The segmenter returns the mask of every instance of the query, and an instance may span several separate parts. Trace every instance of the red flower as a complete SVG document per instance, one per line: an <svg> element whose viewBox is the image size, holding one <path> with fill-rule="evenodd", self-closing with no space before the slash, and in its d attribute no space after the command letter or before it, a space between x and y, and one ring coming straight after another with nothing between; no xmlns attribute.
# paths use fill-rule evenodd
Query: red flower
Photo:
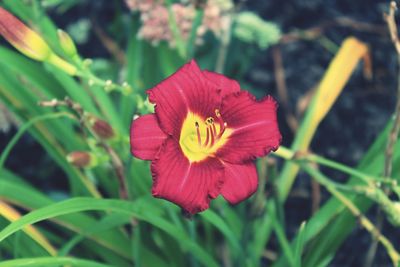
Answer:
<svg viewBox="0 0 400 267"><path fill-rule="evenodd" d="M131 150L133 155L141 159L152 161L151 168L153 179L152 196L166 199L177 204L192 215L208 208L210 200L221 194L230 203L235 204L249 197L256 191L258 183L256 168L254 160L278 148L281 138L277 123L276 114L277 104L270 95L259 101L247 91L241 91L238 83L219 74L207 71L201 71L194 59L148 92L150 102L155 104L155 114L144 115L133 121L131 128Z"/></svg>

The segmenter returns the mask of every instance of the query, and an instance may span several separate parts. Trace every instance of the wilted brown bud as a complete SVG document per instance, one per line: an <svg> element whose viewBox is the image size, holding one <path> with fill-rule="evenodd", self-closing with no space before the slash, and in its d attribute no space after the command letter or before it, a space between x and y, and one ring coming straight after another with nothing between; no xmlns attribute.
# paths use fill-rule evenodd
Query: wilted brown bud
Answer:
<svg viewBox="0 0 400 267"><path fill-rule="evenodd" d="M92 161L92 157L90 153L89 152L81 151L74 151L67 155L66 160L67 158L67 161L76 167L81 168L87 167L91 166Z"/></svg>
<svg viewBox="0 0 400 267"><path fill-rule="evenodd" d="M91 127L93 131L99 138L104 139L109 139L115 136L114 131L113 129L108 122L105 121L98 118L94 118L90 120Z"/></svg>

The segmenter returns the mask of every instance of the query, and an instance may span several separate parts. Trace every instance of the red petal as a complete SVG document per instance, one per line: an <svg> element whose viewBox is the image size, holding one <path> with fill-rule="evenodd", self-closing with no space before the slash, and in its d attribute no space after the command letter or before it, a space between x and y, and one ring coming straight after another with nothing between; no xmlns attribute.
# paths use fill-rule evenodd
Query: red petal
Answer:
<svg viewBox="0 0 400 267"><path fill-rule="evenodd" d="M150 102L156 104L155 111L160 123L160 127L167 133L174 136L178 140L182 124L189 110L205 118L215 115L215 109L220 107L221 97L219 91L216 86L206 78L194 60L186 64L175 73L163 81L155 87L147 91Z"/></svg>
<svg viewBox="0 0 400 267"><path fill-rule="evenodd" d="M212 82L217 85L218 89L222 90L221 91L221 95L222 97L228 94L241 91L240 90L240 86L238 82L236 80L230 79L223 75L218 73L207 71L209 70L204 70L202 71L206 78Z"/></svg>
<svg viewBox="0 0 400 267"><path fill-rule="evenodd" d="M130 135L131 151L134 156L144 160L154 160L155 156L160 149L162 144L167 137L167 136L160 128L158 124L157 117L153 114L149 114L141 116L132 122L131 126Z"/></svg>
<svg viewBox="0 0 400 267"><path fill-rule="evenodd" d="M231 164L224 161L225 178L221 193L226 200L232 204L236 204L244 200L249 197L256 192L258 184L258 178L255 164L254 162L250 162L243 164Z"/></svg>
<svg viewBox="0 0 400 267"><path fill-rule="evenodd" d="M210 199L217 197L221 189L223 178L223 167L219 160L212 158L196 163L190 163L181 151L178 143L173 139L169 137L163 145L163 147L159 154L158 158L152 162L151 168L154 181L152 190L153 196L168 200L180 206L189 213L194 214L209 208Z"/></svg>
<svg viewBox="0 0 400 267"><path fill-rule="evenodd" d="M231 94L225 97L222 102L221 111L222 118L233 131L225 145L218 150L217 156L224 160L233 163L239 163L250 160L253 160L257 157L264 156L270 152L275 150L279 147L281 140L281 135L278 127L276 110L278 106L272 97L268 96L258 102L248 91L242 91L238 93Z"/></svg>

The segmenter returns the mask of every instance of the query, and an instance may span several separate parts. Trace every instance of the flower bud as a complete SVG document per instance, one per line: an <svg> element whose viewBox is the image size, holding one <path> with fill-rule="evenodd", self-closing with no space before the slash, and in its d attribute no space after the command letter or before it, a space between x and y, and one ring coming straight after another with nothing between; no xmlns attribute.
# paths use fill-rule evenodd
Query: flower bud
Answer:
<svg viewBox="0 0 400 267"><path fill-rule="evenodd" d="M93 131L99 138L104 139L109 139L113 137L114 137L115 134L113 129L108 122L105 121L98 118L92 118L89 122Z"/></svg>
<svg viewBox="0 0 400 267"><path fill-rule="evenodd" d="M60 29L58 29L57 32L61 47L67 56L71 57L72 58L76 56L77 54L77 50L75 45L72 39L69 34L64 31Z"/></svg>
<svg viewBox="0 0 400 267"><path fill-rule="evenodd" d="M0 7L0 34L17 49L23 54L36 60L43 61L47 59L53 52L45 41L35 32L22 23L20 20L4 9Z"/></svg>
<svg viewBox="0 0 400 267"><path fill-rule="evenodd" d="M67 155L66 160L74 166L80 168L90 167L94 165L93 162L93 156L91 153L84 151L74 151Z"/></svg>
<svg viewBox="0 0 400 267"><path fill-rule="evenodd" d="M0 34L13 46L22 53L31 58L40 61L46 61L58 67L70 75L75 75L77 71L76 67L70 64L56 55L42 37L28 27L12 14L0 7Z"/></svg>

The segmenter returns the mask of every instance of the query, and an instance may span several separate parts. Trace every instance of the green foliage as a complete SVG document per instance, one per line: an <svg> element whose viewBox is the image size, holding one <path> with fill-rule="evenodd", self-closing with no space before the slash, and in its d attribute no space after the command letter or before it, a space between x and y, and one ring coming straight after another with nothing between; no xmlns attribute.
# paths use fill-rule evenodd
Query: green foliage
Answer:
<svg viewBox="0 0 400 267"><path fill-rule="evenodd" d="M274 44L275 44L280 40L281 32L277 25L273 23L265 21L253 12L241 12L236 16L235 23L236 23L233 32L235 37L244 42L251 44L256 44L259 48L263 50Z"/></svg>
<svg viewBox="0 0 400 267"><path fill-rule="evenodd" d="M78 47L77 56L66 56L63 52L71 51L72 43L85 43L93 33L88 19L70 23L66 28L71 36L66 47L57 38L57 27L47 13L55 11L60 14L83 3L79 1L24 1L4 0L0 4L34 27L60 58L78 70L73 76L51 62L36 62L22 55L6 45L0 45L0 99L20 123L19 129L0 153L0 215L0 266L195 266L260 266L266 261L273 266L328 266L340 246L358 226L355 219L362 218L360 225L373 235L374 226L364 215L373 205L381 207L387 219L399 227L399 202L386 196L384 186L398 194L400 188L392 177L400 177L400 168L394 168L391 177L380 177L384 164L386 140L393 123L389 121L357 166L347 166L316 155L302 155L284 147L272 155L307 173L330 193L330 197L318 211L297 227L297 233L293 236L288 232L284 206L286 198L266 193L266 187L278 186L277 191L290 191L292 183L281 184L283 180L277 178L282 170L264 158L258 161L260 186L254 197L234 207L220 198L216 199L208 210L188 220L174 204L151 197L151 177L148 163L130 156L129 129L133 116L153 112L153 106L146 100L145 89L150 88L175 71L191 57L195 57L202 66L212 70L219 64L227 69L227 75L238 79L262 51L278 41L281 35L279 28L250 12L233 13L234 22L231 26L234 38L227 40L220 36L208 35L201 47L196 44L196 33L205 15L203 10L197 10L188 41L181 40L174 18L169 23L172 28L176 47L163 42L155 46L137 36L141 23L138 15L123 13L122 1L115 1L116 9L113 17L123 25L120 32L103 29L117 49L109 50L110 58L83 59ZM62 192L41 187L7 168L7 161L12 157L19 158L13 148L28 134L45 150L48 164L57 167L64 177L40 177L51 181L65 178L68 185ZM72 166L66 156L73 151L84 151L97 156L99 162L91 168L80 169ZM103 140L90 128L93 117L106 121L115 133L111 139ZM350 175L348 182L341 185L314 168L315 163ZM127 190L126 199L122 200L116 167L111 150L121 159ZM398 257L397 248L381 236L380 241L394 262ZM393 166L400 166L400 142L394 148ZM276 258L266 258L265 252L275 240ZM302 122L299 129L310 129L310 118ZM171 5L177 1L166 1L171 19ZM224 53L229 55L223 63L217 61ZM57 255L51 255L47 242L55 249ZM123 52L122 63L117 58L118 50ZM252 51L242 56L243 47ZM312 117L315 110L310 108L307 116ZM304 138L296 137L297 142L304 142Z"/></svg>

